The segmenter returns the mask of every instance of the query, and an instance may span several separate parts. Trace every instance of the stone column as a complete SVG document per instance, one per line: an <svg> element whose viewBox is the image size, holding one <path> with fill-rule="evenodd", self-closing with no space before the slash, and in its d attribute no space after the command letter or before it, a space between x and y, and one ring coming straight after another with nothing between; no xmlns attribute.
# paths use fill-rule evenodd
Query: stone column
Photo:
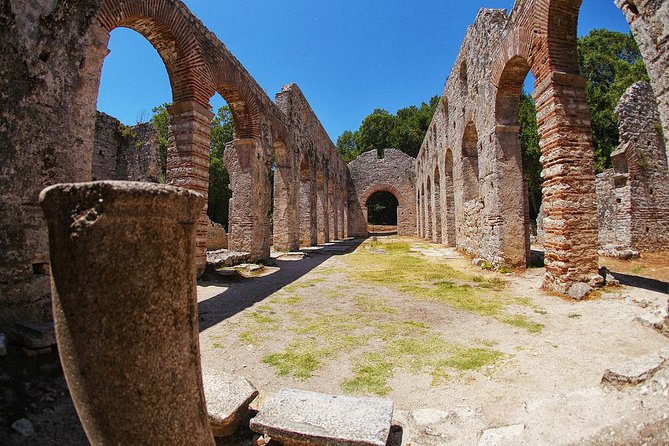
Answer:
<svg viewBox="0 0 669 446"><path fill-rule="evenodd" d="M337 186L335 182L331 182L331 204L332 202L331 211L331 223L332 221L331 230L331 240L335 240L339 239L339 223L338 221L339 201Z"/></svg>
<svg viewBox="0 0 669 446"><path fill-rule="evenodd" d="M423 217L422 210L422 199L420 191L421 184L417 184L416 202L417 212L417 233L418 237L423 238L423 225L422 221Z"/></svg>
<svg viewBox="0 0 669 446"><path fill-rule="evenodd" d="M288 152L284 144L276 144L280 146L275 150L276 156L276 168L274 175L273 241L275 251L294 251L299 249L299 215L300 211L299 206L299 178L295 155Z"/></svg>
<svg viewBox="0 0 669 446"><path fill-rule="evenodd" d="M250 253L251 260L263 260L269 258L270 252L270 231L268 214L270 210L270 183L268 179L269 167L261 140L247 138L237 139L227 144L224 153L224 161L230 177L230 188L232 192L229 209L229 222L228 245L231 250Z"/></svg>
<svg viewBox="0 0 669 446"><path fill-rule="evenodd" d="M201 376L195 272L195 227L205 201L202 196L184 189L147 183L115 182L97 182L55 185L42 191L40 201L48 222L54 320L59 351L69 390L87 436L92 445L184 444L214 446L214 441L209 423Z"/></svg>
<svg viewBox="0 0 669 446"><path fill-rule="evenodd" d="M521 150L519 136L519 125L497 125L494 130L497 146L496 153L501 154L494 161L496 165L494 174L496 179L495 183L501 185L492 192L496 197L493 201L495 207L490 218L490 223L495 225L495 231L498 235L499 252L494 255L503 257L506 265L513 267L525 267L527 263L527 255L529 247L525 245L528 240L526 233L527 227L525 219L526 210L527 192L523 179Z"/></svg>
<svg viewBox="0 0 669 446"><path fill-rule="evenodd" d="M183 101L167 107L170 117L169 136L167 152L167 182L172 185L182 187L202 194L205 198L205 204L202 208L196 231L196 254L195 259L198 277L203 273L206 265L206 241L208 229L208 224L206 199L208 192L210 138L210 126L213 115L207 106L194 101Z"/></svg>
<svg viewBox="0 0 669 446"><path fill-rule="evenodd" d="M320 173L318 178L319 186L317 194L318 204L317 202L318 211L317 209L318 217L318 244L329 242L330 221L329 208L329 192L327 176L327 171Z"/></svg>
<svg viewBox="0 0 669 446"><path fill-rule="evenodd" d="M589 115L585 94L585 79L581 76L559 72L552 72L539 82L534 94L537 110L543 165L543 201L546 217L544 221L545 233L545 256L546 274L543 287L564 294L575 282L587 282L598 271L598 228L596 203L594 162Z"/></svg>
<svg viewBox="0 0 669 446"><path fill-rule="evenodd" d="M314 169L310 169L308 173L300 178L300 244L303 246L312 246L317 244L317 232L316 211L317 207L316 192L316 178Z"/></svg>
<svg viewBox="0 0 669 446"><path fill-rule="evenodd" d="M433 203L432 203L434 210L433 235L432 240L436 243L442 243L442 230L441 219L442 221L441 208L440 183L437 178L434 182L432 189L433 191Z"/></svg>

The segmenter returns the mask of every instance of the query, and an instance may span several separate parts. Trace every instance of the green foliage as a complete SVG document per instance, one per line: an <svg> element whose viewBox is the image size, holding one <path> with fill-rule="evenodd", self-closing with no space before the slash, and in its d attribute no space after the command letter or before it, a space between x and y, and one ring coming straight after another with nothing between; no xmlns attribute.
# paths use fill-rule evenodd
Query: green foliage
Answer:
<svg viewBox="0 0 669 446"><path fill-rule="evenodd" d="M158 149L160 162L160 183L166 183L166 171L167 151L169 128L169 114L167 108L169 104L163 104L151 110L154 114L151 121L158 134L158 141L159 145Z"/></svg>
<svg viewBox="0 0 669 446"><path fill-rule="evenodd" d="M579 61L582 75L587 79L586 94L591 116L593 141L597 171L601 171L611 166L610 154L619 144L618 122L614 112L616 106L624 91L632 84L638 81L648 81L648 75L640 52L631 34L620 33L602 29L596 29L578 40Z"/></svg>
<svg viewBox="0 0 669 446"><path fill-rule="evenodd" d="M533 98L528 93L522 93L519 108L519 113L518 117L520 129L519 134L522 156L523 171L524 177L528 182L530 211L531 218L535 219L538 214L542 196L542 180L541 176L542 166L540 159L541 155L540 149L536 107Z"/></svg>
<svg viewBox="0 0 669 446"><path fill-rule="evenodd" d="M376 150L381 153L384 148L396 148L414 157L417 155L430 123L439 100L439 96L433 96L428 103L423 102L420 107L412 106L401 109L394 115L383 109L376 109L364 119L359 129L354 132L348 130L344 131L337 141L337 148L346 162L350 162L362 153L371 150Z"/></svg>

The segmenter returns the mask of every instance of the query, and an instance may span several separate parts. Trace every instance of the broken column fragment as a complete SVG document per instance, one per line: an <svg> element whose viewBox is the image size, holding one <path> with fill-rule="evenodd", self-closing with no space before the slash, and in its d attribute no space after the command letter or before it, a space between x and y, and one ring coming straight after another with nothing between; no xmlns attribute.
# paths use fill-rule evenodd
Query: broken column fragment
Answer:
<svg viewBox="0 0 669 446"><path fill-rule="evenodd" d="M110 444L170 444L213 445L214 441L208 419L200 370L195 273L195 225L205 200L201 195L180 188L143 183L117 182L96 182L56 185L41 191L40 202L48 222L54 320L59 351L69 389L86 434L93 445Z"/></svg>

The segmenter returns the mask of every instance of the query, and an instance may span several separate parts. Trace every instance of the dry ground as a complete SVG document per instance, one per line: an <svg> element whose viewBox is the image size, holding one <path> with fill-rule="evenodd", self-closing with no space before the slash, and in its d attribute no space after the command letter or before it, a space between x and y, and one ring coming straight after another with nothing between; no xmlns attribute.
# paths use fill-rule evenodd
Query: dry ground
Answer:
<svg viewBox="0 0 669 446"><path fill-rule="evenodd" d="M525 425L507 444L669 444L669 391L665 381L619 390L600 385L602 374L610 366L669 347L669 339L634 320L637 316L667 304L667 294L653 290L669 281L669 276L656 259L649 263L627 264L626 276L634 277L634 272L653 272L652 281L603 290L592 299L578 303L548 295L540 289L543 269L532 269L503 275L471 266L469 260L450 249L409 238L379 237L378 241L367 240L352 253L343 253L341 243L314 250L302 261L279 260L270 275L228 283L203 283L199 286L201 343L203 367L223 370L247 377L261 392L254 405L258 409L269 396L285 386L334 394L377 395L391 398L395 403L395 422L403 427L403 445L477 444L485 429L510 425ZM615 273L619 265L604 263Z"/></svg>

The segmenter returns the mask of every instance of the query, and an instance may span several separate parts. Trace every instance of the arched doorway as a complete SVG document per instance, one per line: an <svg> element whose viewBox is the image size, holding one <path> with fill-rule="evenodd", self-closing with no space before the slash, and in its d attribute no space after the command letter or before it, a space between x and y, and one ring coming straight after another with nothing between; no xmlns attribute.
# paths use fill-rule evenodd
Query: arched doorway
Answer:
<svg viewBox="0 0 669 446"><path fill-rule="evenodd" d="M370 195L365 204L367 211L367 216L368 232L373 235L382 233L385 234L392 234L397 233L398 216L397 211L399 204L397 197L392 193L384 190L380 190Z"/></svg>

